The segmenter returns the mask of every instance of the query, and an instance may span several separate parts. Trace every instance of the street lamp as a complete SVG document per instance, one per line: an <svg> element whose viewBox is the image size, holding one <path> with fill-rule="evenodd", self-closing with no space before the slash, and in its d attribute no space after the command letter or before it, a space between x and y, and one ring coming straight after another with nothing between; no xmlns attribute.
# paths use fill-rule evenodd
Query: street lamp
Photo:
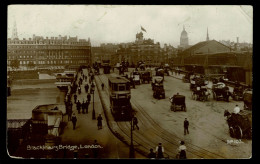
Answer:
<svg viewBox="0 0 260 164"><path fill-rule="evenodd" d="M129 153L129 158L135 158L135 155L133 141L133 117L131 113L131 122L130 120L131 128L131 141Z"/></svg>
<svg viewBox="0 0 260 164"><path fill-rule="evenodd" d="M93 106L92 119L95 120L96 119L95 115L94 102L94 95L95 87L94 82L93 83L92 81L91 88L93 95Z"/></svg>

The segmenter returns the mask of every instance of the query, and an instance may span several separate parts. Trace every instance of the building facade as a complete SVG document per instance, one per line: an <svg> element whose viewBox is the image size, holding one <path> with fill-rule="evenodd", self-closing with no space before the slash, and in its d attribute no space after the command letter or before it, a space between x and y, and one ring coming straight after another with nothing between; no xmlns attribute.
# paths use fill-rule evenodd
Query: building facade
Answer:
<svg viewBox="0 0 260 164"><path fill-rule="evenodd" d="M136 65L139 61L141 61L145 62L146 65L158 66L162 63L164 63L163 49L160 46L160 42L154 43L154 40L150 39L144 39L143 34L142 32L136 34L136 38L135 42L126 44L121 44L118 51L117 52L119 58L119 62L123 61L128 62L129 62L130 66L132 64Z"/></svg>
<svg viewBox="0 0 260 164"><path fill-rule="evenodd" d="M87 40L83 39L79 39L76 37L71 37L63 36L59 35L59 37L44 38L41 36L37 36L33 35L33 38L25 39L21 40L17 38L7 38L7 65L9 69L13 67L14 60L18 62L19 68L25 69L29 67L44 68L50 68L53 66L63 67L67 65L86 65L91 64L91 46L90 39Z"/></svg>
<svg viewBox="0 0 260 164"><path fill-rule="evenodd" d="M91 47L92 57L93 55L92 61L93 63L98 62L96 63L101 63L102 65L102 61L105 60L110 60L110 64L113 65L117 65L115 64L119 62L118 56L116 54L117 50L119 47L119 45L118 44L106 43L108 44L101 43L99 47Z"/></svg>
<svg viewBox="0 0 260 164"><path fill-rule="evenodd" d="M155 43L154 40L150 39L145 39L142 32L136 34L136 40L133 42L115 44L109 43L105 44L101 44L100 47L92 47L91 51L93 56L93 60L92 62L102 63L102 60L110 60L111 65L114 66L118 63L120 63L123 61L127 62L131 65L137 65L138 62L141 61L145 62L146 65L157 66L158 66L164 63L169 63L170 59L176 56L177 54L177 49L170 45L165 44L163 48L160 47L160 43L159 42Z"/></svg>

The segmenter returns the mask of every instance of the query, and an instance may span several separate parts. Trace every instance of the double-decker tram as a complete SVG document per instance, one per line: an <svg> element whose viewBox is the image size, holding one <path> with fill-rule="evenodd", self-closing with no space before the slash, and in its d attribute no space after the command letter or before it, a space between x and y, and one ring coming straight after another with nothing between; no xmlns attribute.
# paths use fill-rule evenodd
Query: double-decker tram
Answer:
<svg viewBox="0 0 260 164"><path fill-rule="evenodd" d="M108 81L110 100L110 108L115 120L118 121L127 121L131 119L132 109L132 107L130 101L131 96L130 85L130 81L127 79L123 77L119 76L114 76L116 77L109 77Z"/></svg>
<svg viewBox="0 0 260 164"><path fill-rule="evenodd" d="M110 74L110 70L111 68L110 64L110 60L103 60L103 64L102 65L104 72L104 74Z"/></svg>

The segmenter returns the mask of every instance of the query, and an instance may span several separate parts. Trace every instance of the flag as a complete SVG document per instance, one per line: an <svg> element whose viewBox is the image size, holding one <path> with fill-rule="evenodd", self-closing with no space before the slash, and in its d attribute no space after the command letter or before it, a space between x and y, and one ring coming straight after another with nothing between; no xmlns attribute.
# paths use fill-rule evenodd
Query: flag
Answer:
<svg viewBox="0 0 260 164"><path fill-rule="evenodd" d="M141 25L141 30L146 32L146 31Z"/></svg>

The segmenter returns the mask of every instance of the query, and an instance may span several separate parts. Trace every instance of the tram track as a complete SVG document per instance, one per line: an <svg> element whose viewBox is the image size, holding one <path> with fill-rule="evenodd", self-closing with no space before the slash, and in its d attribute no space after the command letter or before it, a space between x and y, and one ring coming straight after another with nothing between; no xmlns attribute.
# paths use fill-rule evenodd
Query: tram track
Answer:
<svg viewBox="0 0 260 164"><path fill-rule="evenodd" d="M122 123L116 122L116 124L118 128L121 132L121 134L120 134L111 127L110 126L109 127L112 132L116 137L129 146L130 146L130 137L131 138L129 133L130 131L130 129L128 129L128 130L124 128L123 124L127 124L127 122L120 122ZM139 148L135 148L139 153L145 156L147 155L146 151L144 151ZM143 147L143 149L145 149L147 148L140 143L135 140L136 145ZM107 94L105 95L109 96L108 89L105 83L105 89L106 87L105 91ZM100 82L104 82L104 81L100 79L102 78L99 76L97 76ZM125 140L125 136L129 138L127 138L129 141L128 142L126 141ZM108 117L106 114L107 120L108 122ZM108 112L111 112L109 109ZM150 143L145 143L148 144ZM122 134L123 132L123 136ZM109 125L109 122L108 124Z"/></svg>
<svg viewBox="0 0 260 164"><path fill-rule="evenodd" d="M163 140L164 140L169 143L178 147L179 145L179 141L183 140L182 139L175 135L169 132L164 129L157 123L151 118L148 117L150 117L145 111L139 104L135 103L136 104L137 104L139 111L143 114L141 115L145 116L150 122L151 120L152 126L157 135L160 135L157 133L161 133L164 135L161 135ZM188 142L186 142L187 152L191 153L191 154L195 155L200 158L206 158L204 157L211 158L226 158L218 154L214 153L211 152L195 145Z"/></svg>
<svg viewBox="0 0 260 164"><path fill-rule="evenodd" d="M134 140L134 141L138 147L144 147L142 148L146 150L145 152L148 152L150 148L158 146L156 144L156 143L151 144L151 140L149 143L147 140L147 138L145 138L139 135L136 135L133 131L133 135L135 139ZM130 140L131 136L130 131L131 127L130 126L130 122L125 121L119 122L121 121L117 121L116 123L118 127L124 135L128 137ZM107 94L108 95L109 95L108 90L108 88L105 84L105 90ZM100 79L103 79L99 77L99 79L101 82L105 82L104 81ZM143 152L145 151L140 151ZM165 154L167 154L166 152ZM168 154L167 156L169 156ZM130 141L129 142L130 144Z"/></svg>
<svg viewBox="0 0 260 164"><path fill-rule="evenodd" d="M181 141L182 139L171 133L162 128L161 126L152 119L142 106L140 106L136 100L132 96L131 100L133 104L135 110L140 112L142 117L148 121L142 122L144 123L142 123L146 129L148 129L152 127L152 132L156 137L157 138L161 138L165 143L164 145L170 144L172 148L173 147L178 147L180 139ZM187 145L186 143L187 151L187 152L192 154L200 158L225 158L224 156L211 152L193 144L192 143L188 143ZM134 132L133 134L135 139L134 141L138 146L142 145L145 149L149 150L149 149L154 147L158 145L156 143L152 140L147 141L147 138L143 138L145 134L139 135L142 133L138 134L135 134L138 132ZM118 126L118 127L122 132L123 133L130 138L130 124L128 125L129 122L116 122ZM173 153L169 149L167 145L165 148L169 157L173 158L175 157ZM100 82L102 82L105 84L106 92L108 96L107 84L103 82L105 81L105 79L100 77L101 76L96 76L98 77ZM148 126L149 125L145 123L146 122L150 123L152 125ZM147 146L144 146L140 143L142 143ZM216 136L212 135L216 138L219 139Z"/></svg>

